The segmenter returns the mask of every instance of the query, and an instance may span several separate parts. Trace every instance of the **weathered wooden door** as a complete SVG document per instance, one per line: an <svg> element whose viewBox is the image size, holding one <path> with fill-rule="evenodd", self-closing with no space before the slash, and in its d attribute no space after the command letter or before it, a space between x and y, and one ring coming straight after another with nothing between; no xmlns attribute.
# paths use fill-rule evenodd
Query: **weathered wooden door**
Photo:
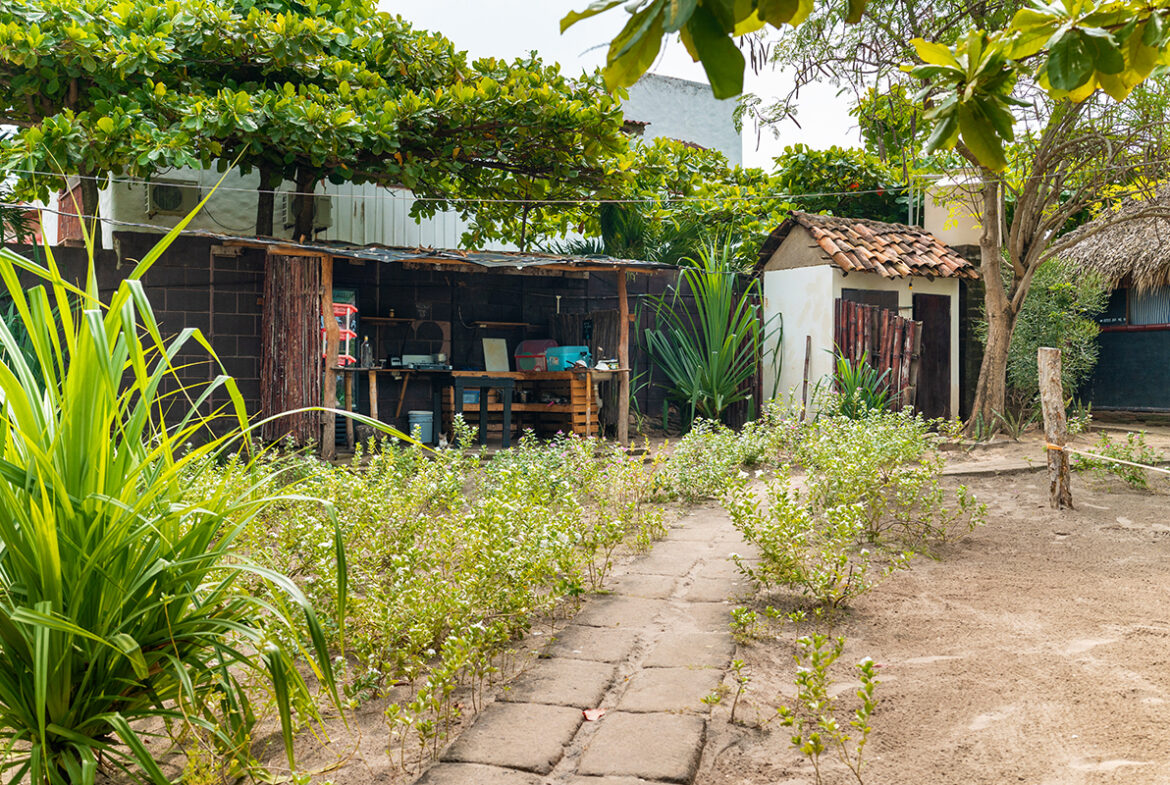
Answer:
<svg viewBox="0 0 1170 785"><path fill-rule="evenodd" d="M922 332L915 403L918 410L927 417L948 417L952 415L950 404L951 354L951 298L945 295L917 294L913 295L913 319L921 323Z"/></svg>

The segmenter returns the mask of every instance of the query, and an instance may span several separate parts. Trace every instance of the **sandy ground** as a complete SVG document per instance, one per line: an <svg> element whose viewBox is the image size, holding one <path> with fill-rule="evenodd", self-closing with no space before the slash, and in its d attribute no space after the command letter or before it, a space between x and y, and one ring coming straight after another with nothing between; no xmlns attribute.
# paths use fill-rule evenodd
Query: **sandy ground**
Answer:
<svg viewBox="0 0 1170 785"><path fill-rule="evenodd" d="M848 638L846 651L835 667L841 707L850 712L855 704L851 665L867 655L880 663L879 705L863 771L865 783L1084 785L1170 783L1170 498L1165 481L1153 492L1135 492L1120 484L1073 475L1074 511L1056 512L1048 507L1045 474L1036 472L966 481L990 507L988 524L940 553L940 560L920 559L860 600L833 631ZM794 629L777 629L777 639L738 647L752 679L735 725L727 724L728 706L717 707L699 780L704 785L813 783L812 767L789 746L788 731L773 720L776 706L792 699ZM837 765L825 768L825 784L856 781Z"/></svg>

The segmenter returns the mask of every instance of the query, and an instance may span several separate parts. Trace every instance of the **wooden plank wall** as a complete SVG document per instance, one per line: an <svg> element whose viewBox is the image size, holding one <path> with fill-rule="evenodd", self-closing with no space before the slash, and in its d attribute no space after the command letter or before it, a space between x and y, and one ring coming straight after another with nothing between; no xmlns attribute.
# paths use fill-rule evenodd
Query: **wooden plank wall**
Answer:
<svg viewBox="0 0 1170 785"><path fill-rule="evenodd" d="M834 339L837 354L855 363L863 360L880 372L888 372L886 384L899 408L914 406L921 341L921 323L898 316L895 311L836 298L834 305Z"/></svg>

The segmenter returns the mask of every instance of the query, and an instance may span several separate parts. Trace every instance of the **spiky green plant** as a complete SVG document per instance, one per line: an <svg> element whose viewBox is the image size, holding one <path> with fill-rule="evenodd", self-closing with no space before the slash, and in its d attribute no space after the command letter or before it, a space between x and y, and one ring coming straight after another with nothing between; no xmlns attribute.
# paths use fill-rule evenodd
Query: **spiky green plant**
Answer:
<svg viewBox="0 0 1170 785"><path fill-rule="evenodd" d="M671 292L649 301L657 324L644 332L645 346L651 357L665 372L670 382L670 396L679 403L692 421L697 415L718 422L728 407L753 395L749 383L759 367L767 345L778 351L781 344L781 323L777 320L766 320L761 316L759 279L753 279L741 287L732 244L726 240L709 245L680 272L680 284ZM682 298L682 283L694 299L693 312ZM778 375L780 363L777 356L774 366Z"/></svg>
<svg viewBox="0 0 1170 785"><path fill-rule="evenodd" d="M174 364L177 355L197 343L219 365L207 340L195 329L164 340L140 278L190 220L190 216L148 253L103 305L99 298L92 245L85 283L80 288L67 282L48 247L43 265L0 250L0 275L32 350L30 359L10 325L0 321L0 578L0 770L5 781L55 785L94 783L100 769L160 784L168 781L146 742L172 725L194 726L226 754L248 764L247 741L255 713L241 682L259 678L269 682L292 766L293 706L311 707L314 702L289 650L277 640L303 640L320 683L336 702L336 690L324 635L309 603L289 579L244 560L235 543L244 526L269 502L266 469L256 466L254 487L243 493L202 474L218 460L253 461L246 411L234 381L225 374L197 388L183 388ZM224 437L209 437L211 418L228 418L234 427ZM344 557L338 540L339 614L344 619ZM267 585L266 599L249 594L240 585L257 577ZM40 284L26 291L18 274L39 278ZM206 414L213 395L227 402ZM196 482L205 492L193 499L188 489ZM192 448L196 435L211 439Z"/></svg>

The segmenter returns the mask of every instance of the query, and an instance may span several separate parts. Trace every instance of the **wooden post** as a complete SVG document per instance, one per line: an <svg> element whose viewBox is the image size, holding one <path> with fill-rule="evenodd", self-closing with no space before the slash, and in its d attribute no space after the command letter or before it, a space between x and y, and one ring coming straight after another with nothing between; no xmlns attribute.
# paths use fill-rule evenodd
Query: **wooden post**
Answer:
<svg viewBox="0 0 1170 785"><path fill-rule="evenodd" d="M323 418L322 431L321 452L323 459L332 459L336 454L335 434L336 416L332 411L337 408L336 368L338 363L340 331L333 313L333 258L325 255L321 262L321 290L322 316L326 339L324 370L323 406L328 410Z"/></svg>
<svg viewBox="0 0 1170 785"><path fill-rule="evenodd" d="M807 419L808 393L810 372L811 350L811 335L806 335L802 396L801 419Z"/></svg>
<svg viewBox="0 0 1170 785"><path fill-rule="evenodd" d="M1072 508L1069 459L1068 454L1062 449L1067 441L1067 427L1061 379L1061 351L1055 348L1041 347L1038 351L1038 375L1046 441L1048 446L1046 450L1049 474L1051 507L1058 509Z"/></svg>
<svg viewBox="0 0 1170 785"><path fill-rule="evenodd" d="M350 371L343 374L345 397L345 410L351 412L356 411L355 390L355 371ZM347 416L345 420L346 442L347 448L352 451L355 445L354 420Z"/></svg>
<svg viewBox="0 0 1170 785"><path fill-rule="evenodd" d="M619 374L619 382L617 424L617 437L620 444L624 446L629 444L630 359L629 352L629 306L627 288L627 272L620 268L617 272L617 288L619 327L618 365L624 371Z"/></svg>
<svg viewBox="0 0 1170 785"><path fill-rule="evenodd" d="M379 420L378 407L378 394L377 371L372 369L368 371L368 383L370 403L370 417L375 420Z"/></svg>

